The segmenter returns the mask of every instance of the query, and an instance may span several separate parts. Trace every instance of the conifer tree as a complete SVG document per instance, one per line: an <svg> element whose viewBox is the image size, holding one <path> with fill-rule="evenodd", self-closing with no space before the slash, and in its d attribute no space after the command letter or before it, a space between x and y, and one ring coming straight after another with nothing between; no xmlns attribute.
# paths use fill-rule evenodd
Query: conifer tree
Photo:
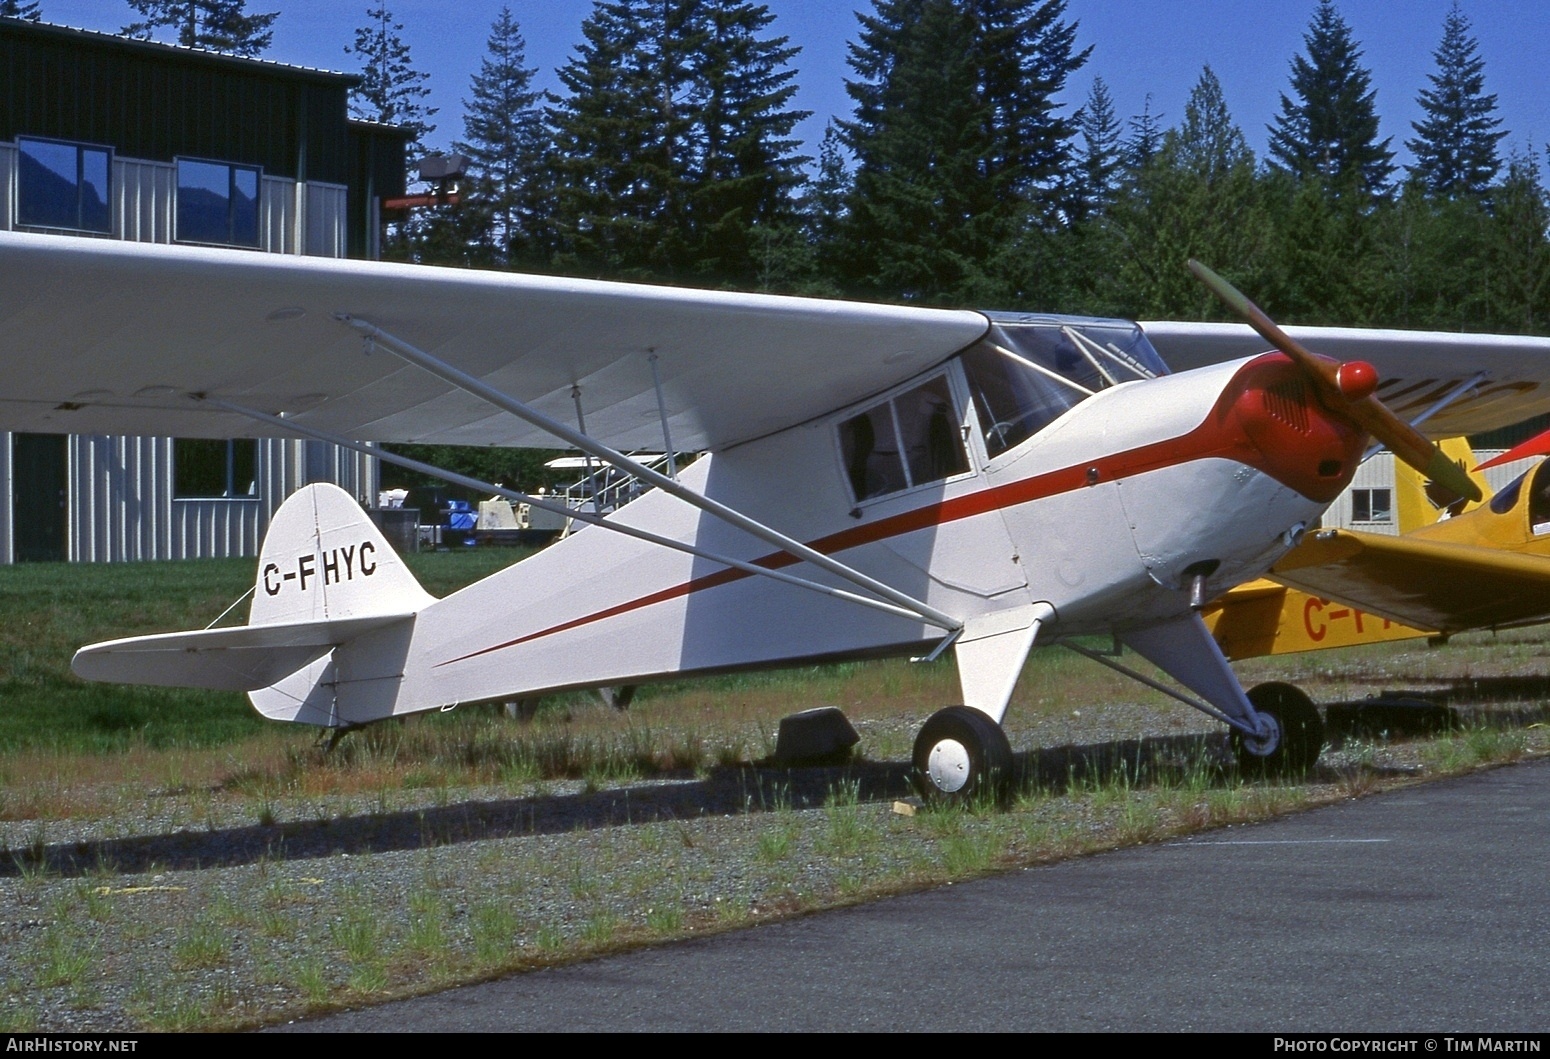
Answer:
<svg viewBox="0 0 1550 1059"><path fill-rule="evenodd" d="M666 278L694 275L698 282L748 284L768 281L772 248L797 235L795 190L803 179L792 128L805 114L791 110L794 47L768 30L773 18L763 4L737 0L599 0L583 26L583 41L559 75L568 95L553 99L547 117L553 133L554 225L562 265L597 272Z"/></svg>
<svg viewBox="0 0 1550 1059"><path fill-rule="evenodd" d="M23 0L0 0L0 16L18 18L34 21L41 21L40 3Z"/></svg>
<svg viewBox="0 0 1550 1059"><path fill-rule="evenodd" d="M400 35L404 28L387 9L385 1L366 11L368 22L356 30L354 45L345 51L359 57L362 82L352 90L350 109L355 118L402 126L412 131L413 139L408 148L410 158L414 159L424 153L423 139L436 127L427 120L437 112L424 104L431 91L426 85L429 75L414 68L409 48Z"/></svg>
<svg viewBox="0 0 1550 1059"><path fill-rule="evenodd" d="M1550 212L1550 193L1542 182L1538 163L1532 155L1514 155L1508 159L1506 175L1492 195L1491 225L1485 274L1494 284L1495 311L1489 327L1523 333L1541 333L1550 321Z"/></svg>
<svg viewBox="0 0 1550 1059"><path fill-rule="evenodd" d="M795 191L804 181L802 166L808 159L798 155L793 129L808 113L790 109L796 71L790 64L798 52L786 36L772 37L766 33L774 18L765 5L737 0L703 0L692 6L691 31L701 43L691 57L688 69L693 82L691 133L696 145L690 179L690 244L688 249L697 270L725 281L749 282L757 274L767 275L768 248L797 228Z"/></svg>
<svg viewBox="0 0 1550 1059"><path fill-rule="evenodd" d="M128 0L130 6L142 16L142 21L123 27L121 32L128 36L148 38L158 29L175 30L178 44L249 57L257 56L266 50L272 42L274 24L279 12L249 15L245 11L245 0Z"/></svg>
<svg viewBox="0 0 1550 1059"><path fill-rule="evenodd" d="M1271 163L1301 179L1316 179L1334 194L1353 189L1372 195L1383 193L1394 167L1388 139L1378 140L1379 124L1370 72L1360 65L1361 50L1331 0L1321 0L1304 39L1306 54L1293 57L1291 85L1296 100L1282 94L1280 112L1270 130Z"/></svg>
<svg viewBox="0 0 1550 1059"><path fill-rule="evenodd" d="M1114 223L1118 236L1113 245L1116 265L1111 281L1123 290L1102 300L1136 316L1206 319L1223 316L1223 310L1189 275L1184 265L1191 256L1210 263L1256 291L1262 289L1262 247L1265 241L1254 157L1240 128L1233 122L1216 75L1206 66L1187 100L1181 125L1165 133L1155 155L1137 174L1134 183L1114 206Z"/></svg>
<svg viewBox="0 0 1550 1059"><path fill-rule="evenodd" d="M1120 127L1106 83L1100 75L1094 79L1086 101L1077 116L1077 125L1081 139L1073 181L1074 191L1070 212L1075 222L1092 215L1102 215L1112 203L1116 194L1122 167Z"/></svg>
<svg viewBox="0 0 1550 1059"><path fill-rule="evenodd" d="M848 60L858 79L846 83L855 104L854 119L840 123L844 139L857 161L841 260L850 284L869 293L929 302L1022 297L997 279L1007 273L991 264L1020 238L1027 226L1059 222L1059 197L1066 191L1074 124L1054 100L1070 75L1085 62L1088 52L1074 49L1075 25L1064 20L1065 0L874 0L874 13L858 15L862 29Z"/></svg>
<svg viewBox="0 0 1550 1059"><path fill-rule="evenodd" d="M1477 54L1478 42L1469 34L1470 24L1455 1L1445 19L1442 43L1433 54L1437 69L1429 78L1432 88L1422 90L1417 98L1427 117L1421 122L1411 122L1418 137L1405 142L1418 159L1407 171L1433 194L1450 197L1462 194L1482 195L1501 167L1496 147L1506 131L1497 131L1501 120L1495 117L1496 96L1484 93L1484 60Z"/></svg>
<svg viewBox="0 0 1550 1059"><path fill-rule="evenodd" d="M686 162L675 152L687 142L687 123L679 108L688 92L686 75L670 50L668 6L652 0L598 0L582 27L583 40L558 75L567 95L551 98L547 115L553 146L548 165L556 186L551 204L553 233L559 266L598 274L666 278L680 258ZM682 29L682 22L674 20L671 28Z"/></svg>
<svg viewBox="0 0 1550 1059"><path fill-rule="evenodd" d="M1152 160L1161 145L1164 130L1161 124L1163 113L1152 114L1152 94L1147 93L1142 112L1131 117L1128 122L1129 134L1120 146L1124 167L1133 174L1138 172Z"/></svg>
<svg viewBox="0 0 1550 1059"><path fill-rule="evenodd" d="M525 42L509 7L503 7L492 25L485 56L470 85L470 98L464 101L464 139L455 143L453 148L470 159L469 187L461 209L473 218L472 239L488 244L496 262L508 264L530 252L536 220L536 186L542 148L542 114L537 104L541 95L531 87L534 70L525 64Z"/></svg>

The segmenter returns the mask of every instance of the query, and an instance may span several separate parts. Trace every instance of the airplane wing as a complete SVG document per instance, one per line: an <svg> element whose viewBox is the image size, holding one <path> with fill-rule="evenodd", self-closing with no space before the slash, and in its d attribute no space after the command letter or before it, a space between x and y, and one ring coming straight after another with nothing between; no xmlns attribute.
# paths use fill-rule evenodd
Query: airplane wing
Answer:
<svg viewBox="0 0 1550 1059"><path fill-rule="evenodd" d="M187 394L207 394L359 440L552 447L554 438L367 344L337 313L368 322L564 422L576 423L573 389L578 388L587 434L619 449L663 446L654 365L675 447L684 450L723 448L806 420L904 381L978 339L989 325L980 313L685 289L420 266L0 232L0 430L227 438L265 432L250 419L202 406Z"/></svg>
<svg viewBox="0 0 1550 1059"><path fill-rule="evenodd" d="M1544 558L1467 545L1331 529L1311 536L1276 564L1269 575L1276 580L1318 597L1335 600L1410 627L1443 631L1511 626L1550 620L1550 564Z"/></svg>
<svg viewBox="0 0 1550 1059"><path fill-rule="evenodd" d="M1418 428L1433 438L1475 434L1517 423L1550 410L1550 338L1399 330L1289 326L1285 331L1313 352L1342 360L1364 360L1376 366L1381 380L1375 395L1407 421L1483 372L1475 388L1429 418ZM1145 322L1142 329L1169 367L1178 371L1250 356L1265 351L1266 341L1245 324L1174 322Z"/></svg>
<svg viewBox="0 0 1550 1059"><path fill-rule="evenodd" d="M1250 658L1434 636L1436 631L1411 627L1346 603L1300 591L1268 579L1260 579L1232 589L1202 610L1203 620L1228 659L1235 661Z"/></svg>

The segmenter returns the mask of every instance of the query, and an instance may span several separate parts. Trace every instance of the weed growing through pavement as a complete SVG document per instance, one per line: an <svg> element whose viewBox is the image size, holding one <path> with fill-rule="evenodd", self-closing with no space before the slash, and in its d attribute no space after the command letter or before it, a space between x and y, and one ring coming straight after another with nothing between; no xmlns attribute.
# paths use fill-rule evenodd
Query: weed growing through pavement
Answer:
<svg viewBox="0 0 1550 1059"><path fill-rule="evenodd" d="M333 983L328 975L326 965L320 956L309 955L302 958L294 964L291 976L303 998L310 1003L319 1004L329 999L333 992Z"/></svg>
<svg viewBox="0 0 1550 1059"><path fill-rule="evenodd" d="M173 945L174 962L177 968L185 970L204 970L224 966L229 960L231 953L231 942L227 933L216 924L206 919L196 921L178 936Z"/></svg>
<svg viewBox="0 0 1550 1059"><path fill-rule="evenodd" d="M646 925L651 932L658 935L672 935L681 931L684 925L684 914L681 906L675 903L651 907L646 910Z"/></svg>
<svg viewBox="0 0 1550 1059"><path fill-rule="evenodd" d="M507 958L514 945L519 923L516 913L504 902L486 902L475 907L470 914L470 927L475 957L483 965L496 964Z"/></svg>
<svg viewBox="0 0 1550 1059"><path fill-rule="evenodd" d="M75 984L80 981L91 968L92 958L89 943L81 933L62 924L55 924L46 928L32 951L33 979L37 987L48 988Z"/></svg>

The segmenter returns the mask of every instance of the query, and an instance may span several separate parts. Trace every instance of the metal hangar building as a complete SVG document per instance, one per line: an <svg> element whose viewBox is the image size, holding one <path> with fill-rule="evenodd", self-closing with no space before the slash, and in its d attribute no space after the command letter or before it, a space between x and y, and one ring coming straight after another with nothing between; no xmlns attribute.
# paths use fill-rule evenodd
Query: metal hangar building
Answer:
<svg viewBox="0 0 1550 1059"><path fill-rule="evenodd" d="M399 128L349 119L348 95L357 77L9 18L0 18L0 230L241 248L257 252L376 258L380 246L380 201L405 192L407 133ZM377 461L321 442L273 439L193 440L0 432L0 564L31 560L112 561L255 555L272 513L291 492L312 481L334 481L370 507L377 491ZM0 356L26 356L25 351L6 349L0 337Z"/></svg>

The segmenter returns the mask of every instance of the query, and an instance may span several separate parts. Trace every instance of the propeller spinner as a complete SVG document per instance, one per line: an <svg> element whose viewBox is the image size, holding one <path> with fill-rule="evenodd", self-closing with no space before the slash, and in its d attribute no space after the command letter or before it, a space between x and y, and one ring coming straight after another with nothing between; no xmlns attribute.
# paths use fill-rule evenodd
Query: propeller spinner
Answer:
<svg viewBox="0 0 1550 1059"><path fill-rule="evenodd" d="M1321 402L1330 411L1345 418L1391 450L1399 459L1457 495L1478 501L1483 494L1459 465L1448 458L1438 447L1382 404L1373 394L1379 380L1375 368L1361 360L1342 363L1314 355L1285 332L1241 292L1205 265L1191 259L1187 266L1222 302L1237 313L1261 336L1300 367L1313 384Z"/></svg>

